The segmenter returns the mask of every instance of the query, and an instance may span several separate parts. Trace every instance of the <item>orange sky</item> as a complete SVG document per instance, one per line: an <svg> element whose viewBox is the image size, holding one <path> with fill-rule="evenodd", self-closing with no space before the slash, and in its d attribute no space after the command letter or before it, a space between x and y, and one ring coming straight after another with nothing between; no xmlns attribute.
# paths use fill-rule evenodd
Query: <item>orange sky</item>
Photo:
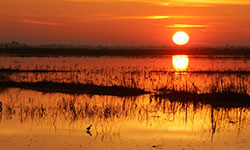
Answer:
<svg viewBox="0 0 250 150"><path fill-rule="evenodd" d="M165 45L172 44L171 37L173 33L179 30L186 31L190 36L190 41L189 45L198 45L202 44L209 45L240 44L250 44L250 0L153 0L0 0L0 42L4 42L16 40L22 42L33 44L48 43L98 44L119 45L140 45L144 44L159 45Z"/></svg>

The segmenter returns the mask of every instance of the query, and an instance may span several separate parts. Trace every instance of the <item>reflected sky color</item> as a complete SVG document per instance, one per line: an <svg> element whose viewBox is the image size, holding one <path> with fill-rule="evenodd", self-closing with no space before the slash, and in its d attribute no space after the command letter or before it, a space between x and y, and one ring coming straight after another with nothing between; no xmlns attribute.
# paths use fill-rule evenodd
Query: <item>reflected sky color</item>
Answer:
<svg viewBox="0 0 250 150"><path fill-rule="evenodd" d="M221 149L228 145L224 143L231 140L228 144L237 150L240 146L249 147L249 125L250 121L248 108L227 108L219 107L215 108L208 104L186 103L164 99L154 99L150 100L149 96L142 96L135 98L121 98L109 96L96 96L80 95L74 96L56 93L46 94L29 90L9 89L0 94L0 98L3 105L0 115L0 137L1 148L6 149L15 149L29 147L28 149L34 149L38 147L49 150L56 149L82 149L80 145L92 149L102 150L117 149L117 145L126 149L134 149L133 144L139 142L144 149L148 149L154 145L162 145L161 147L165 149L180 147L189 147L188 144L192 145L194 148L209 149L213 147ZM90 131L92 136L86 133L85 128L89 126L91 123L93 127Z"/></svg>
<svg viewBox="0 0 250 150"><path fill-rule="evenodd" d="M189 63L189 59L187 55L174 55L176 56L172 56L172 62L173 66L176 71L183 71L187 70Z"/></svg>
<svg viewBox="0 0 250 150"><path fill-rule="evenodd" d="M123 97L80 94L63 94L58 92L52 93L40 92L36 89L0 88L0 129L0 149L16 150L21 148L29 150L40 149L52 150L56 149L69 150L73 149L78 150L85 148L90 150L131 149L169 149L174 150L185 149L204 150L217 149L221 150L230 149L240 149L247 150L250 146L250 127L249 107L239 104L227 106L217 105L208 101L207 103L200 101L184 100L178 97L154 97L155 90L167 87L171 90L206 93L210 92L215 88L220 92L232 87L237 92L245 91L250 94L249 59L244 57L235 59L227 56L214 57L208 56L177 55L175 56L149 57L136 58L130 57L40 57L0 57L0 68L30 70L34 69L39 72L16 72L0 74L0 81L33 82L45 81L58 82L104 85L109 86L120 85L130 87L136 87L154 92L152 95L148 94L137 97ZM90 124L94 125L87 134L86 129ZM42 70L60 71L58 72L42 72ZM177 72L186 69L188 73Z"/></svg>
<svg viewBox="0 0 250 150"><path fill-rule="evenodd" d="M240 59L232 59L227 56L216 58L204 56L196 56L188 55L188 61L187 72L184 77L179 68L179 73L182 74L178 80L173 78L173 74L178 73L173 64L173 57L169 56L144 58L135 58L137 59L126 57L123 58L119 57L102 57L98 58L92 57L67 57L63 58L59 57L42 58L32 57L25 57L25 59L20 57L0 57L0 68L7 68L29 70L37 69L42 70L59 70L74 71L72 72L38 73L16 73L10 74L8 78L14 81L23 82L51 81L56 82L67 82L90 83L109 86L114 85L130 85L133 83L130 79L132 78L136 80L137 87L151 91L154 91L158 88L163 88L166 84L171 87L176 86L177 90L187 86L192 89L194 84L201 92L209 92L211 85L216 84L217 80L224 81L217 86L221 89L225 88L226 86L237 85L237 82L242 81L247 89L247 93L250 93L250 79L249 75L244 73L246 70L250 70L249 59L244 58ZM225 74L222 76L216 72L235 71L243 72L243 74ZM216 73L209 74L205 72L211 72L211 71ZM191 73L193 72L198 72L199 75ZM179 67L184 65L180 65Z"/></svg>

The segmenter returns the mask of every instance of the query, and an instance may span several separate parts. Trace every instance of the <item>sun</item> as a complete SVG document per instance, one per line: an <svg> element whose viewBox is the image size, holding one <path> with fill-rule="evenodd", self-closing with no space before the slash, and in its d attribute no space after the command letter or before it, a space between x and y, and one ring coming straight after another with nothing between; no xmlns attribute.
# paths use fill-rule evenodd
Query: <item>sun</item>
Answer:
<svg viewBox="0 0 250 150"><path fill-rule="evenodd" d="M180 31L178 32L177 32L173 35L172 39L175 44L180 45L184 45L188 43L189 41L189 36L186 32Z"/></svg>

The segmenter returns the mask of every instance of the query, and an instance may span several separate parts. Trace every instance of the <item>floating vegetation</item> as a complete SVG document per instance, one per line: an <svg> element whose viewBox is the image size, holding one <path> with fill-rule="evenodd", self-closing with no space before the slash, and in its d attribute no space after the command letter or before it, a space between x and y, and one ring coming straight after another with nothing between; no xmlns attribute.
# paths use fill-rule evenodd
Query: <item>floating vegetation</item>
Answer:
<svg viewBox="0 0 250 150"><path fill-rule="evenodd" d="M216 93L204 93L200 94L188 92L181 91L183 92L171 91L169 91L165 93L156 94L152 97L154 97L160 100L163 99L168 99L172 101L194 102L198 103L199 102L206 104L209 104L213 106L228 107L250 107L250 96L246 94L234 93L235 92Z"/></svg>
<svg viewBox="0 0 250 150"><path fill-rule="evenodd" d="M124 97L127 96L137 96L145 94L149 94L150 92L141 89L119 86L102 86L91 84L86 84L66 83L58 83L48 82L44 81L46 82L32 82L34 83L26 82L0 82L0 87L5 88L14 88L29 89L39 91L46 93L56 93L56 92L72 94L81 94L100 95L108 95Z"/></svg>

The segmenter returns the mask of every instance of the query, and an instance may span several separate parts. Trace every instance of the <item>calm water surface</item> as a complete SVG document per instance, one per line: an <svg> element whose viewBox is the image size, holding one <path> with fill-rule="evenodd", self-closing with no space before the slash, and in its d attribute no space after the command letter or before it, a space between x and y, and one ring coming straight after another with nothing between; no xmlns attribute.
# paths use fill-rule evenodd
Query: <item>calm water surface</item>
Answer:
<svg viewBox="0 0 250 150"><path fill-rule="evenodd" d="M171 149L175 150L184 149L238 149L247 150L250 145L250 108L242 106L214 106L210 104L204 104L197 102L178 101L171 99L157 99L148 94L136 97L122 97L94 95L73 95L58 93L44 93L36 91L14 88L4 89L0 88L0 149L16 150L21 149L31 150L36 149L93 149L97 150L116 149ZM117 85L139 87L153 92L166 86L181 90L196 90L201 93L209 93L214 86L218 86L217 90L222 91L226 88L230 87L239 92L244 91L250 94L250 59L244 57L224 56L166 56L162 57L148 57L144 58L128 57L68 57L50 58L26 57L22 58L16 57L0 57L0 69L9 68L23 70L38 70L35 72L1 73L2 80L11 80L19 82L29 82L46 81L74 83L91 83L99 85ZM38 72L42 70L55 70L63 72ZM92 128L88 132L86 128L92 124Z"/></svg>

